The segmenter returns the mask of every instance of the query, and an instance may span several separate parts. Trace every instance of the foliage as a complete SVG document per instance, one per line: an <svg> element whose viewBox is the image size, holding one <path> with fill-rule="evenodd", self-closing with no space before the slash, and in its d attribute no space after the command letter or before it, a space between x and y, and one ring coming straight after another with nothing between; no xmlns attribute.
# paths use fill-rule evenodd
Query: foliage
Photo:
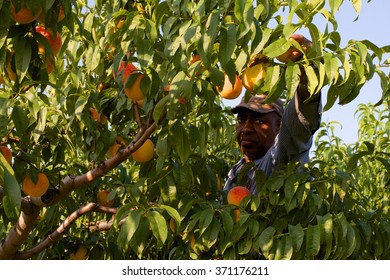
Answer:
<svg viewBox="0 0 390 280"><path fill-rule="evenodd" d="M55 61L55 69L50 74L41 54L37 52L38 42L46 44L34 30L36 23L16 25L9 15L10 1L0 1L0 75L5 81L0 87L0 141L11 148L13 155L12 167L0 155L1 215L0 236L7 242L14 224L21 221L28 201L39 210L20 246L6 256L12 258L25 257L41 259L67 259L81 243L89 247L89 259L355 259L388 259L390 243L389 206L389 77L380 67L390 46L379 47L371 42L351 40L343 47L334 17L343 1L211 0L187 1L105 1L43 0L39 2L49 14L55 2L62 4L66 17L60 22L49 15L44 25L61 33L63 45ZM377 74L380 78L383 94L377 105L364 105L358 110L362 141L353 145L346 145L332 133L332 126L325 126L319 131L314 158L304 172L297 172L296 164L280 167L266 182L261 173L257 174L259 195L246 199L241 207L240 221L236 222L236 208L221 201L221 183L231 166L241 155L235 144L233 117L218 95L216 87L222 85L226 72L233 82L236 73L241 74L252 56L261 52L272 60L264 80L257 86L273 100L278 97L289 99L297 88L301 69L306 73L311 95L328 86L326 109L348 103L358 96L362 87ZM146 98L140 107L125 96L119 67L122 61L131 61L145 76L140 85ZM290 48L289 35L308 28L314 45L298 63L282 64L273 59ZM32 200L21 193L19 184L27 172L33 173L45 172L50 180L50 196ZM141 164L126 158L149 137L154 141L156 155L154 160ZM115 198L114 210L87 203L96 201L96 194L101 188L110 190L110 199ZM127 144L111 159L106 152L115 142L120 135ZM320 31L312 19L320 16L327 20L326 28ZM90 108L95 108L107 121L96 121L90 117ZM11 81L6 71L8 60L18 79ZM46 237L58 229L63 230L56 240ZM350 1L356 12L360 12L361 1ZM34 9L35 1L26 1L18 1ZM192 63L191 58L200 54L200 60ZM282 10L289 12L285 19L279 14ZM125 83L132 84L136 80L131 78ZM93 180L83 181L91 174Z"/></svg>

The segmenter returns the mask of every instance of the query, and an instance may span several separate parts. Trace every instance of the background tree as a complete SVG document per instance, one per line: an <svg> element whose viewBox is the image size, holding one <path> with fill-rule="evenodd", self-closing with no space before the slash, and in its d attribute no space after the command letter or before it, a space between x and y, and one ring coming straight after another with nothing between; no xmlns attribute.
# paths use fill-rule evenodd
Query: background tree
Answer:
<svg viewBox="0 0 390 280"><path fill-rule="evenodd" d="M382 56L390 51L388 46L380 47L371 42L350 40L346 46L341 46L335 14L344 1L309 0L305 1L228 1L207 0L191 1L130 1L0 0L1 27L0 32L0 131L2 151L0 158L1 237L0 258L5 259L85 259L189 259L306 259L389 258L390 235L388 194L389 190L389 76L381 69L387 62ZM236 77L258 64L265 74L245 93L267 92L270 102L279 96L289 101L297 87L302 70L307 75L309 92L313 95L327 86L325 109L352 101L360 93L360 89L375 75L380 76L383 93L378 105L362 105L358 112L361 130L361 142L348 146L335 136L331 124L323 126L318 135L316 154L304 173L298 173L294 164L281 167L266 182L260 171L257 175L258 195L245 198L238 207L221 201L221 186L230 166L239 158L240 152L235 143L233 117L218 92L228 81L235 85ZM285 64L280 56L293 46L301 48L288 38L303 29L309 30L314 45L299 62ZM321 31L313 22L314 17L323 17L328 24ZM344 4L352 4L359 15L361 0ZM288 11L287 19L280 16L280 10Z"/></svg>

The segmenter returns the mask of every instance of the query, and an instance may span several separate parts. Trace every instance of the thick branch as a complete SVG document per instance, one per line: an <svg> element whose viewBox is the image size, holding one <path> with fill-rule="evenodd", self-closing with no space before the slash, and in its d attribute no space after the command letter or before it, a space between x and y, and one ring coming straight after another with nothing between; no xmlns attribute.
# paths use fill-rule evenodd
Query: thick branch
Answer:
<svg viewBox="0 0 390 280"><path fill-rule="evenodd" d="M66 218L64 222L51 234L50 234L42 241L37 245L31 249L19 254L18 259L28 259L37 254L50 247L53 243L59 239L67 228L76 220L83 215L87 213L94 212L100 212L114 214L117 212L117 208L111 208L99 205L95 203L88 203L88 204L81 206L78 210L74 212Z"/></svg>
<svg viewBox="0 0 390 280"><path fill-rule="evenodd" d="M18 250L24 241L28 237L30 233L33 229L35 225L36 220L39 215L39 208L35 206L31 207L32 212L21 212L18 220L14 226L10 231L0 246L0 259L14 259L18 258Z"/></svg>
<svg viewBox="0 0 390 280"><path fill-rule="evenodd" d="M82 175L76 176L70 175L64 178L62 184L57 186L52 198L45 201L42 198L44 197L31 198L31 200L36 206L43 207L58 203L58 202L64 198L72 191L77 188L85 186L95 180L103 176L123 162L147 140L156 128L156 124L154 122L151 126L146 129L140 129L140 130L130 144L114 156L98 164L98 166L92 169L86 173Z"/></svg>

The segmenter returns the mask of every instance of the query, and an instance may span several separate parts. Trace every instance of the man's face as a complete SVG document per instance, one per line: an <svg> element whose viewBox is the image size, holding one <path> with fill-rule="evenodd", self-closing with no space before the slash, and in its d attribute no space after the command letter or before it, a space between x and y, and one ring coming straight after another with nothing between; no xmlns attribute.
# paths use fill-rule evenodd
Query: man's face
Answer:
<svg viewBox="0 0 390 280"><path fill-rule="evenodd" d="M237 116L236 135L239 146L243 153L247 161L252 161L264 156L269 149L273 145L276 135L279 133L281 118L274 112L267 113L263 114L249 110L240 111Z"/></svg>

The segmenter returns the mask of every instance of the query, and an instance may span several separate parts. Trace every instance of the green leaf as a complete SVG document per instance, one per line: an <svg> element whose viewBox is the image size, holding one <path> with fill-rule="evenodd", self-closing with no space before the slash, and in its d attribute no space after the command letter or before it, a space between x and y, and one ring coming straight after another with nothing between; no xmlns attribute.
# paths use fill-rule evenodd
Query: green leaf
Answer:
<svg viewBox="0 0 390 280"><path fill-rule="evenodd" d="M332 215L329 213L324 216L320 217L317 217L319 225L320 225L321 233L321 241L322 239L324 243L325 241L325 251L323 259L328 259L332 251L333 239L333 220Z"/></svg>
<svg viewBox="0 0 390 280"><path fill-rule="evenodd" d="M357 244L356 235L354 228L348 222L347 240L347 250L345 258L349 257L353 253L355 249Z"/></svg>
<svg viewBox="0 0 390 280"><path fill-rule="evenodd" d="M316 225L309 225L307 230L306 239L306 257L309 259L314 259L318 254L320 250L321 240L321 231L319 226L318 224Z"/></svg>
<svg viewBox="0 0 390 280"><path fill-rule="evenodd" d="M305 68L305 72L307 76L308 82L308 91L312 94L313 94L317 93L320 89L321 88L317 88L319 82L318 81L317 75L313 67L312 66L308 66L306 67Z"/></svg>
<svg viewBox="0 0 390 280"><path fill-rule="evenodd" d="M17 180L16 180L14 171L8 163L0 151L0 168L3 173L4 194L3 199L4 210L7 217L11 219L15 219L18 217L21 205L21 195L20 186Z"/></svg>
<svg viewBox="0 0 390 280"><path fill-rule="evenodd" d="M35 142L37 142L39 141L39 137L44 133L46 126L47 111L47 107L42 107L38 114L38 122L33 132L33 138Z"/></svg>
<svg viewBox="0 0 390 280"><path fill-rule="evenodd" d="M291 237L287 235L288 236L283 236L282 238L277 240L277 243L275 255L274 259L277 260L290 260L293 254L292 238Z"/></svg>
<svg viewBox="0 0 390 280"><path fill-rule="evenodd" d="M343 0L330 0L329 3L330 8L332 13L334 14L335 13L339 10L339 8L343 2Z"/></svg>
<svg viewBox="0 0 390 280"><path fill-rule="evenodd" d="M338 213L336 217L337 217L337 221L341 230L341 236L344 241L346 237L348 232L348 226L349 224L343 212L339 212L341 213Z"/></svg>
<svg viewBox="0 0 390 280"><path fill-rule="evenodd" d="M267 253L272 247L273 245L273 241L274 235L276 232L275 228L271 226L268 226L260 235L260 246L261 250L263 253Z"/></svg>
<svg viewBox="0 0 390 280"><path fill-rule="evenodd" d="M88 97L84 95L80 95L77 100L75 104L75 112L74 110L75 115L78 120L81 120L82 114L83 111L85 106L88 102Z"/></svg>
<svg viewBox="0 0 390 280"><path fill-rule="evenodd" d="M199 152L201 156L201 157L205 157L207 155L208 139L209 131L209 127L205 122L201 122L199 128L199 138L198 140Z"/></svg>
<svg viewBox="0 0 390 280"><path fill-rule="evenodd" d="M291 43L284 37L282 37L273 42L264 49L263 54L268 57L270 58L274 58L285 53L287 51L288 51L291 46Z"/></svg>
<svg viewBox="0 0 390 280"><path fill-rule="evenodd" d="M210 207L208 207L208 208L202 211L199 222L199 236L203 236L202 235L206 230L211 223L213 219L214 213L213 209Z"/></svg>
<svg viewBox="0 0 390 280"><path fill-rule="evenodd" d="M7 9L2 8L2 5L0 5L0 16L2 19L2 20L0 24L0 49L2 49L4 44L6 41L9 29L8 28L9 24L10 25L11 18L9 10ZM1 0L0 2L4 2L4 0Z"/></svg>
<svg viewBox="0 0 390 280"><path fill-rule="evenodd" d="M185 164L189 157L191 153L189 136L188 135L187 131L185 130L183 126L178 123L172 127L172 128L170 132L170 142L174 148L176 152L179 157L181 164ZM180 135L180 137L176 136Z"/></svg>
<svg viewBox="0 0 390 280"><path fill-rule="evenodd" d="M151 228L154 236L158 241L158 242L160 249L165 242L167 238L168 234L168 230L167 223L164 217L157 211L153 210L149 212L150 216L150 220L149 218Z"/></svg>
<svg viewBox="0 0 390 280"><path fill-rule="evenodd" d="M355 10L357 14L360 14L362 4L361 0L350 0L352 3Z"/></svg>
<svg viewBox="0 0 390 280"><path fill-rule="evenodd" d="M264 93L268 92L267 100L271 102L281 95L281 92L275 92L274 90L278 84L279 79L280 81L281 75L281 70L279 65L276 65L272 66L268 66L266 71L266 75L264 80L264 84L260 90ZM276 93L274 97L269 93L273 93L272 92Z"/></svg>
<svg viewBox="0 0 390 280"><path fill-rule="evenodd" d="M142 209L137 209L130 211L124 223L122 224L121 229L118 236L118 242L121 247L127 248L128 244L132 238L138 227L142 214Z"/></svg>
<svg viewBox="0 0 390 280"><path fill-rule="evenodd" d="M20 136L24 136L25 133L29 124L29 119L25 109L22 108L18 106L14 106L12 112L12 119L14 123L16 130L17 134Z"/></svg>
<svg viewBox="0 0 390 280"><path fill-rule="evenodd" d="M15 58L15 62L17 77L18 75L20 82L24 77L27 73L31 59L31 47L32 43L30 39L29 40L27 36L22 38L16 37L14 38Z"/></svg>
<svg viewBox="0 0 390 280"><path fill-rule="evenodd" d="M176 100L181 96L187 99L190 98L192 91L193 84L193 80L189 77L187 75L184 71L179 71L176 75L172 80L169 91L173 96ZM177 102L176 104L175 102L174 106L178 106Z"/></svg>
<svg viewBox="0 0 390 280"><path fill-rule="evenodd" d="M317 25L313 24L314 23L310 23L306 25L308 26L310 33L312 43L313 41L313 46L309 49L307 53L309 54L314 52L313 56L316 57L322 57L323 55L323 47L321 39L321 34L319 30L318 29Z"/></svg>
<svg viewBox="0 0 390 280"><path fill-rule="evenodd" d="M234 14L236 18L240 23L240 29L238 34L237 39L241 39L243 37L249 32L254 20L254 10L251 1L247 1L235 0L234 7Z"/></svg>
<svg viewBox="0 0 390 280"><path fill-rule="evenodd" d="M85 65L87 66L88 70L92 72L92 71L96 70L99 65L101 62L100 60L101 54L99 46L95 46L90 48L89 48L86 54L86 61Z"/></svg>
<svg viewBox="0 0 390 280"><path fill-rule="evenodd" d="M164 203L171 204L175 203L177 199L177 190L176 185L174 180L171 176L167 176L165 179L161 180L159 185L160 187L160 193Z"/></svg>
<svg viewBox="0 0 390 280"><path fill-rule="evenodd" d="M324 112L327 111L332 108L336 101L339 95L338 95L340 88L337 86L333 84L329 87L327 94L327 101L323 109Z"/></svg>
<svg viewBox="0 0 390 280"><path fill-rule="evenodd" d="M346 171L349 172L353 171L357 166L357 162L363 157L367 155L372 154L368 151L362 151L354 154L349 160L346 167Z"/></svg>
<svg viewBox="0 0 390 280"><path fill-rule="evenodd" d="M236 28L234 24L227 24L226 26L222 26L221 29L219 37L219 50L218 57L221 64L222 68L225 68L226 64L231 60L233 53L236 47Z"/></svg>
<svg viewBox="0 0 390 280"><path fill-rule="evenodd" d="M155 106L153 112L153 118L156 123L158 123L165 110L166 105L168 101L172 98L170 95L166 95L158 101L158 102Z"/></svg>
<svg viewBox="0 0 390 280"><path fill-rule="evenodd" d="M291 100L295 93L299 84L300 80L300 69L298 64L287 64L285 75L286 84L287 92L288 99Z"/></svg>
<svg viewBox="0 0 390 280"><path fill-rule="evenodd" d="M223 228L225 232L226 235L230 235L231 231L232 233L233 226L234 224L233 219L228 211L225 210L227 209L221 209L220 213L222 218L222 222Z"/></svg>
<svg viewBox="0 0 390 280"><path fill-rule="evenodd" d="M205 248L210 248L217 242L219 234L221 227L219 221L212 216L212 220L210 224L207 228L202 235L202 243L207 247Z"/></svg>
<svg viewBox="0 0 390 280"><path fill-rule="evenodd" d="M212 53L214 43L216 38L219 31L219 21L220 15L218 10L213 10L210 14L204 26L206 31L203 36L203 48L202 48L205 52L209 54ZM203 60L203 56L201 54L202 58Z"/></svg>
<svg viewBox="0 0 390 280"><path fill-rule="evenodd" d="M179 224L180 224L181 220L181 218L179 212L174 208L170 206L166 205L159 205L159 208L166 210L169 215Z"/></svg>
<svg viewBox="0 0 390 280"><path fill-rule="evenodd" d="M331 83L336 82L339 76L338 67L339 69L339 64L338 60L333 53L327 53L322 57L324 58L325 70L329 85L330 84L333 84Z"/></svg>
<svg viewBox="0 0 390 280"><path fill-rule="evenodd" d="M158 33L157 31L155 22L152 21L148 19L146 19L145 22L145 28L146 28L145 32L148 38L153 45L158 38Z"/></svg>
<svg viewBox="0 0 390 280"><path fill-rule="evenodd" d="M252 240L248 235L247 237L239 241L237 248L238 250L237 249L238 254L243 255L245 255L249 253L252 247Z"/></svg>
<svg viewBox="0 0 390 280"><path fill-rule="evenodd" d="M94 13L88 13L84 21L84 25L83 26L85 31L90 32L88 33L92 33L92 31L94 20L94 15L95 17Z"/></svg>
<svg viewBox="0 0 390 280"><path fill-rule="evenodd" d="M150 40L148 40L145 38L143 38L137 37L135 41L137 50L137 55L138 61L143 68L146 68L152 59L152 48Z"/></svg>
<svg viewBox="0 0 390 280"><path fill-rule="evenodd" d="M268 42L272 34L272 30L268 28L262 28L261 31L262 31L261 36L261 41L256 45L252 45L252 53L255 54L262 52L264 47ZM260 33L260 31L256 31L259 33Z"/></svg>
<svg viewBox="0 0 390 280"><path fill-rule="evenodd" d="M297 252L301 250L301 247L303 243L304 237L304 231L301 225L299 224L298 224L294 226L292 225L288 225L289 233L291 237L291 240L293 248L294 251Z"/></svg>

